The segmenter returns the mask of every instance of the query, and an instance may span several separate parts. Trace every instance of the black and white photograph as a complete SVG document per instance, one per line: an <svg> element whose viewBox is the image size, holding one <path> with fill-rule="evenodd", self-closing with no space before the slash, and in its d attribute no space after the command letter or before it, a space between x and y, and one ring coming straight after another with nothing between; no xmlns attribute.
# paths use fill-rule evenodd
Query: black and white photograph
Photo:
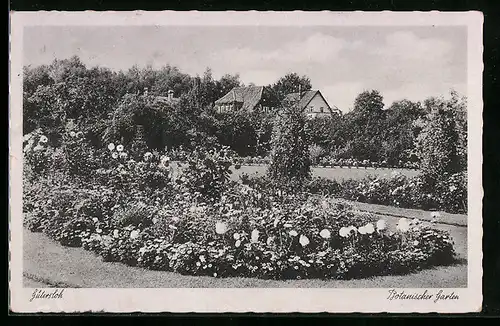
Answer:
<svg viewBox="0 0 500 326"><path fill-rule="evenodd" d="M88 19L73 23L68 14L64 23L48 18L37 24L27 18L19 19L16 60L10 74L17 74L18 90L11 93L11 154L11 161L11 189L18 194L11 198L11 235L11 252L16 251L16 279L25 309L64 309L65 301L74 309L93 306L111 290L128 289L122 301L138 292L147 303L149 292L195 290L208 296L197 296L197 305L213 309L216 295L209 291L248 291L258 305L268 291L280 296L284 306L268 307L269 311L291 309L290 296L312 291L332 296L316 309L391 310L458 310L471 298L468 309L480 307L468 290L481 297L480 281L481 229L480 135L481 121L481 51L471 65L471 44L481 44L480 34L471 34L471 21L480 32L482 17L464 14L469 20L450 19L451 24L399 19L396 24L370 22L328 23L328 13L303 15L315 23L295 22L283 13L272 13L278 23L256 13L240 13L223 23L224 12L215 16L205 13L206 21L185 13L179 24L142 16L114 23L86 12ZM104 295L80 300L78 292L93 289ZM119 310L136 311L145 306L122 303ZM329 309L328 301L338 301L337 290L347 301ZM228 295L226 311L233 309ZM238 23L241 16L254 18ZM167 303L178 305L174 296Z"/></svg>

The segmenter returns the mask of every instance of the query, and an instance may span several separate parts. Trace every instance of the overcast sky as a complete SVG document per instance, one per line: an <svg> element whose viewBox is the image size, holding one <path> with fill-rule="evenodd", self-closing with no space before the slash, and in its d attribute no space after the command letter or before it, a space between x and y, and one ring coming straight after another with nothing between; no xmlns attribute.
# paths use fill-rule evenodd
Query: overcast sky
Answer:
<svg viewBox="0 0 500 326"><path fill-rule="evenodd" d="M178 66L182 71L192 75L201 74L208 66L212 69L215 79L226 73L239 74L244 84L268 85L290 71L310 77L314 89L319 89L330 103L345 112L349 111L357 94L366 89L377 89L382 93L386 106L399 99L422 100L430 96L446 95L452 88L465 95L467 80L467 31L465 27L320 27L265 27L261 26L215 27L173 26L157 27L88 27L27 27L24 32L24 65L50 64L55 58L62 59L77 55L90 67L98 65L108 67L114 70L127 69L134 65L145 66L149 64L156 68L168 64Z"/></svg>

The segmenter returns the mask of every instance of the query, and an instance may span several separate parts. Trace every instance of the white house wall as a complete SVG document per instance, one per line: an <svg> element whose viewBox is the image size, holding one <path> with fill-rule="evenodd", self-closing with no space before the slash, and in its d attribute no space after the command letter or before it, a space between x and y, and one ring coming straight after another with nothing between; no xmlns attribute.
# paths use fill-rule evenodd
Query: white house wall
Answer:
<svg viewBox="0 0 500 326"><path fill-rule="evenodd" d="M307 116L311 117L322 116L326 116L331 114L327 103L319 93L317 93L312 99L309 103L305 109ZM321 112L321 108L323 108L323 113ZM312 108L312 113L311 111Z"/></svg>

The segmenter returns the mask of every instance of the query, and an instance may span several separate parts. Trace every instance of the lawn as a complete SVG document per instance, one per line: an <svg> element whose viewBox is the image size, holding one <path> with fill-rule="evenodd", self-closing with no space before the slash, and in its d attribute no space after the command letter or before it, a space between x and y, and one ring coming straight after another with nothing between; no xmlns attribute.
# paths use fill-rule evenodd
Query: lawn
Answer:
<svg viewBox="0 0 500 326"><path fill-rule="evenodd" d="M418 170L400 169L378 168L377 169L371 168L343 168L339 167L325 168L316 167L312 169L313 177L320 177L337 180L339 181L345 179L361 179L370 175L386 178L390 177L392 172L398 172L409 177L416 176L419 172ZM252 166L246 165L235 170L235 166L231 167L232 173L231 180L239 180L239 176L245 173L249 175L261 175L266 174L267 166L260 166L254 165ZM179 169L179 163L173 162L174 172L175 174Z"/></svg>
<svg viewBox="0 0 500 326"><path fill-rule="evenodd" d="M451 232L460 263L450 266L438 267L403 276L383 276L354 280L295 280L287 281L267 280L248 278L219 278L195 276L187 276L169 272L155 271L132 267L119 263L105 263L97 256L92 253L81 248L64 247L56 243L43 234L24 231L24 273L25 287L40 287L44 283L46 287L55 286L95 288L105 287L124 288L152 288L219 287L223 288L246 287L291 287L314 288L380 288L395 287L408 288L431 287L439 288L462 287L467 287L467 228L462 226L438 224L434 227ZM382 216L393 229L399 218L388 216Z"/></svg>

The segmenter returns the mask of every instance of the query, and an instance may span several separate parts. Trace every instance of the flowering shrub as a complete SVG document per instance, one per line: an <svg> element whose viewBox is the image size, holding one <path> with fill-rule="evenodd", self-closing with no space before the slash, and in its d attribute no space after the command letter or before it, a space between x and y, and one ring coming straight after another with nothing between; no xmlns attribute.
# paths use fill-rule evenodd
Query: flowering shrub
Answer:
<svg viewBox="0 0 500 326"><path fill-rule="evenodd" d="M82 131L72 130L63 134L63 145L62 147L65 154L68 171L70 175L74 175L86 179L90 176L97 166L95 158L95 152L86 139Z"/></svg>
<svg viewBox="0 0 500 326"><path fill-rule="evenodd" d="M29 174L25 173L25 176L33 178L37 176L46 174L48 170L52 167L54 154L54 149L50 146L48 137L44 135L40 129L38 129L23 137L23 157L30 169Z"/></svg>
<svg viewBox="0 0 500 326"><path fill-rule="evenodd" d="M199 193L206 197L219 198L226 186L231 172L230 168L233 163L232 159L233 155L228 147L214 148L208 150L198 147L191 154L188 158L188 166L183 172L181 177L176 180L178 184L182 185L184 189L194 193Z"/></svg>

